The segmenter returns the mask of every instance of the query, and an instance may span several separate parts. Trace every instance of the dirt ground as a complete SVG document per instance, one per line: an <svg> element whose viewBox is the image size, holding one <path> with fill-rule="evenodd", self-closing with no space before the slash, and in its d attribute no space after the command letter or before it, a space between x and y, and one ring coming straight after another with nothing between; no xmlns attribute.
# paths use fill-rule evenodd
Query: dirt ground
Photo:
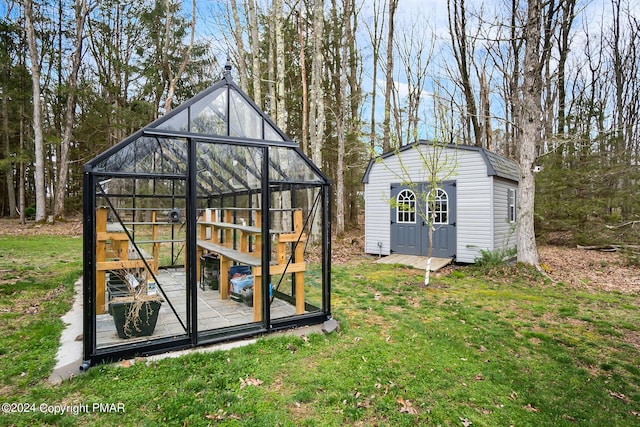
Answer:
<svg viewBox="0 0 640 427"><path fill-rule="evenodd" d="M541 246L539 249L541 266L551 278L577 288L593 290L616 291L629 294L640 294L640 266L631 266L620 252L606 252L595 250L587 250L557 246ZM82 226L80 216L59 223L36 225L32 222L22 225L16 220L0 219L0 236L13 236L45 234L50 235L74 235L78 236L82 234ZM362 235L352 234L346 237L332 241L332 258L334 263L342 264L364 256L363 251Z"/></svg>

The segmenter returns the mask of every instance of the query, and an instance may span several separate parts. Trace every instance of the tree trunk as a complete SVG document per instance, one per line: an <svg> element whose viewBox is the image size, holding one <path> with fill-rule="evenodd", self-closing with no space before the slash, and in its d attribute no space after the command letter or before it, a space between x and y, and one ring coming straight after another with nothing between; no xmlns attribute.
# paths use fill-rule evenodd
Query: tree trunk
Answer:
<svg viewBox="0 0 640 427"><path fill-rule="evenodd" d="M391 98L394 91L394 78L393 74L394 60L394 50L393 46L394 40L394 26L395 14L399 0L389 0L389 7L387 40L386 75L385 98L384 112L383 133L383 152L387 152L390 151L391 145Z"/></svg>
<svg viewBox="0 0 640 427"><path fill-rule="evenodd" d="M313 12L313 50L310 91L309 140L312 161L321 168L323 164L323 157L322 152L324 139L325 125L325 109L323 93L323 66L324 62L323 49L324 27L324 0L315 0ZM315 240L319 238L321 231L320 221L322 220L321 215L314 215L314 220L312 234L312 239ZM309 201L308 199L309 206L313 206L315 196L311 190L308 193Z"/></svg>
<svg viewBox="0 0 640 427"><path fill-rule="evenodd" d="M181 77L190 59L190 55L194 45L195 30L196 22L196 0L192 0L192 17L190 25L190 42L187 48L182 61L176 73L172 72L170 63L168 59L169 54L167 42L170 38L169 31L171 18L169 14L171 13L170 8L169 1L166 0L166 8L165 8L167 15L166 19L167 25L165 26L166 30L165 39L165 50L164 54L167 59L165 65L168 78L168 94L165 103L165 113L166 113L172 110L172 104L175 93L175 88L178 81Z"/></svg>
<svg viewBox="0 0 640 427"><path fill-rule="evenodd" d="M67 191L69 154L76 107L78 74L81 63L82 53L82 46L85 21L88 11L86 0L77 0L75 5L76 15L76 45L71 58L72 62L68 85L69 94L66 101L66 106L64 130L60 146L60 164L56 180L57 184L55 192L54 217L59 218L64 217L65 205L65 198Z"/></svg>
<svg viewBox="0 0 640 427"><path fill-rule="evenodd" d="M469 60L471 56L467 39L467 28L466 23L467 15L466 11L465 0L453 0L453 10L451 10L451 0L447 1L449 20L449 28L454 54L460 75L460 83L465 99L466 108L465 133L470 143L473 135L473 145L482 146L486 146L483 140L478 117L478 111L470 79L470 71Z"/></svg>
<svg viewBox="0 0 640 427"><path fill-rule="evenodd" d="M253 84L253 99L260 108L264 107L262 99L262 74L260 64L260 42L256 6L255 0L248 0L248 8L251 38L250 39L250 48L252 56L252 69L251 76Z"/></svg>
<svg viewBox="0 0 640 427"><path fill-rule="evenodd" d="M343 20L344 36L340 50L340 60L341 66L339 78L338 111L336 115L336 121L338 145L338 154L336 174L336 234L342 234L345 229L345 182L344 178L345 168L346 127L345 122L349 120L349 115L350 106L347 88L347 77L349 60L348 47L351 42L351 0L344 0Z"/></svg>
<svg viewBox="0 0 640 427"><path fill-rule="evenodd" d="M311 101L310 106L310 115L309 126L311 157L314 162L321 168L323 159L322 154L325 120L323 89L323 68L324 58L323 54L324 20L324 0L315 0L314 6L313 31L313 48L312 69L310 97Z"/></svg>
<svg viewBox="0 0 640 427"><path fill-rule="evenodd" d="M14 173L15 168L15 164L12 162L7 165L7 169L5 174L7 194L8 201L9 215L10 218L14 218L17 213ZM4 158L8 160L11 158L11 149L9 129L9 111L8 100L9 96L8 91L2 94L2 125L4 136ZM7 67L4 81L8 82L9 76L8 78L9 72Z"/></svg>
<svg viewBox="0 0 640 427"><path fill-rule="evenodd" d="M306 16L303 8L304 4L301 0L300 4L298 20L299 20L298 25L300 50L299 54L301 71L302 105L301 122L301 148L304 153L308 155L308 109L308 86L307 81L306 58L305 52Z"/></svg>
<svg viewBox="0 0 640 427"><path fill-rule="evenodd" d="M383 24L381 24L382 20L382 15L377 7L380 7L378 0L374 0L373 5L373 29L368 29L372 47L372 84L371 103L370 126L370 133L371 157L375 157L376 153L376 143L377 139L376 124L376 109L377 87L377 77L382 37L381 31Z"/></svg>
<svg viewBox="0 0 640 427"><path fill-rule="evenodd" d="M237 47L238 57L237 59L238 63L238 69L240 81L240 87L244 92L248 92L247 69L243 36L243 27L239 15L237 4L237 0L231 0L230 4L231 6L234 25L232 29L233 36ZM195 6L194 8L194 17L195 15ZM254 1L250 0L250 4Z"/></svg>
<svg viewBox="0 0 640 427"><path fill-rule="evenodd" d="M32 78L33 94L33 122L35 153L35 182L36 204L36 214L35 218L36 222L41 222L45 220L46 214L46 196L45 181L44 158L43 127L41 93L40 78L40 65L38 54L33 16L33 4L32 0L24 0L25 14L25 20L28 48L30 60L30 69Z"/></svg>
<svg viewBox="0 0 640 427"><path fill-rule="evenodd" d="M277 78L276 91L276 123L280 129L287 133L286 111L285 100L285 79L286 75L285 64L284 32L283 25L283 7L282 0L274 0L273 4L275 27L276 51L276 74Z"/></svg>
<svg viewBox="0 0 640 427"><path fill-rule="evenodd" d="M525 264L538 265L539 259L535 237L534 222L534 210L535 184L533 168L536 157L536 149L540 141L542 128L541 121L541 98L542 90L541 65L539 48L541 36L541 19L542 9L541 0L530 0L528 4L527 21L525 28L525 54L523 64L523 83L521 89L521 104L520 127L522 132L519 154L520 177L519 188L517 249L517 261Z"/></svg>

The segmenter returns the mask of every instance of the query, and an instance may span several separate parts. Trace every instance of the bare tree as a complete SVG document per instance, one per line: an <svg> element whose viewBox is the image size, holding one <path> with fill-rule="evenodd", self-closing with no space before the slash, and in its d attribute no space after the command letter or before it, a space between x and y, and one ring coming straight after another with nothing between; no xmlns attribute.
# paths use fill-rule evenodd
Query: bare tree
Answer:
<svg viewBox="0 0 640 427"><path fill-rule="evenodd" d="M257 8L255 0L247 0L247 6L249 18L250 34L250 50L252 58L251 69L251 74L253 85L253 97L256 103L262 108L262 72L260 64L260 47L259 28L257 16Z"/></svg>
<svg viewBox="0 0 640 427"><path fill-rule="evenodd" d="M276 109L276 122L279 127L286 131L287 127L285 99L285 77L286 72L285 67L285 57L284 38L283 19L284 21L282 0L273 0L273 16L275 27L275 50L276 72Z"/></svg>
<svg viewBox="0 0 640 427"><path fill-rule="evenodd" d="M449 31L451 38L453 51L456 62L459 75L459 84L465 97L466 117L465 116L466 128L465 132L469 139L473 135L474 145L487 146L483 141L481 128L478 117L478 110L470 76L471 65L470 64L473 60L473 46L470 46L468 38L467 20L468 16L466 8L465 0L447 0L447 5L449 21Z"/></svg>
<svg viewBox="0 0 640 427"><path fill-rule="evenodd" d="M172 26L171 23L174 12L170 9L171 5L169 0L165 0L165 34L163 50L164 60L163 60L165 72L167 77L168 89L168 93L165 102L165 112L172 111L172 104L175 93L176 84L183 74L189 61L194 44L196 20L196 0L192 0L192 18L190 24L190 40L183 54L182 60L178 66L178 70L174 72L171 61L169 59L169 43L171 39Z"/></svg>
<svg viewBox="0 0 640 427"><path fill-rule="evenodd" d="M248 68L245 53L243 30L245 27L241 21L239 11L238 12L237 0L231 0L230 2L232 21L234 24L231 29L234 41L238 51L237 60L240 82L240 86L243 91L248 92L248 74L247 70ZM253 6L253 0L248 1ZM194 12L195 14L195 7Z"/></svg>
<svg viewBox="0 0 640 427"><path fill-rule="evenodd" d="M306 50L307 22L306 11L304 8L304 2L300 1L298 13L298 22L299 54L301 74L302 101L301 124L301 148L304 153L308 153L308 119L309 109L306 58Z"/></svg>
<svg viewBox="0 0 640 427"><path fill-rule="evenodd" d="M382 37L382 31L384 24L381 11L385 9L386 4L386 0L383 0L382 4L377 0L373 0L373 21L371 26L366 25L372 49L372 85L370 123L370 135L371 155L373 156L375 152L377 139L376 118L376 109L377 87L378 87L377 78L380 56Z"/></svg>
<svg viewBox="0 0 640 427"><path fill-rule="evenodd" d="M322 47L324 34L324 0L314 0L313 21L313 37L312 48L313 52L311 70L310 101L309 122L310 148L312 160L318 165L322 165L322 151L325 128L325 106L323 94L323 69L324 59Z"/></svg>
<svg viewBox="0 0 640 427"><path fill-rule="evenodd" d="M520 89L521 103L521 115L518 125L521 132L521 140L519 148L519 162L520 170L518 216L517 255L518 262L534 265L538 265L539 259L535 237L534 220L535 183L533 169L542 135L542 113L541 109L542 85L542 72L543 64L540 50L542 34L541 29L543 14L543 0L528 0L527 15L524 31L525 52L523 62L523 81Z"/></svg>
<svg viewBox="0 0 640 427"><path fill-rule="evenodd" d="M314 0L312 17L313 16L312 34L313 34L311 68L311 80L309 94L310 99L309 108L309 141L312 161L316 164L322 166L323 164L323 157L322 153L325 134L325 105L323 85L323 79L324 75L323 71L324 57L323 53L324 31L324 0ZM321 215L316 215L312 227L315 233L319 233L321 229L319 222ZM313 206L314 196L310 190L308 193L309 202L309 206Z"/></svg>
<svg viewBox="0 0 640 427"><path fill-rule="evenodd" d="M69 93L66 102L64 129L63 136L60 145L60 155L58 172L56 179L57 185L55 191L54 217L59 218L64 216L65 208L65 198L67 191L67 185L69 169L69 154L75 117L76 103L77 97L78 75L82 58L85 23L90 7L85 0L76 0L75 7L75 47L71 57L71 68L68 80L68 87Z"/></svg>
<svg viewBox="0 0 640 427"><path fill-rule="evenodd" d="M32 78L33 94L33 112L32 125L34 133L35 155L35 181L36 203L36 211L35 218L36 222L43 222L46 216L46 202L44 148L42 106L40 78L40 64L33 15L33 0L24 0L26 32L30 62L30 69Z"/></svg>
<svg viewBox="0 0 640 427"><path fill-rule="evenodd" d="M398 102L400 108L396 108L394 116L398 117L403 114L405 118L396 120L397 127L406 122L406 126L396 128L400 146L416 142L419 137L419 126L421 119L420 109L426 85L435 46L435 36L428 31L427 18L419 14L404 25L402 30L398 32L397 49L399 61L402 65L407 82L407 98Z"/></svg>
<svg viewBox="0 0 640 427"><path fill-rule="evenodd" d="M383 125L383 152L389 151L391 147L391 102L394 91L394 32L395 15L398 4L398 0L389 0L387 34L385 81L386 81L385 90L384 120Z"/></svg>

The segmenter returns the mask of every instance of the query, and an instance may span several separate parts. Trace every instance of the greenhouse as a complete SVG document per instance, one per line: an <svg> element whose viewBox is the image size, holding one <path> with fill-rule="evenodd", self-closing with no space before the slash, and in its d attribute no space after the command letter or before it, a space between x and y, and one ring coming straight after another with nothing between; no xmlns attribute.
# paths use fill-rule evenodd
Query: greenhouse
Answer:
<svg viewBox="0 0 640 427"><path fill-rule="evenodd" d="M97 363L233 340L293 327L322 323L330 319L330 235L331 189L329 180L248 96L234 83L228 66L219 82L87 163L84 168L84 272L83 276L84 344L83 369Z"/></svg>

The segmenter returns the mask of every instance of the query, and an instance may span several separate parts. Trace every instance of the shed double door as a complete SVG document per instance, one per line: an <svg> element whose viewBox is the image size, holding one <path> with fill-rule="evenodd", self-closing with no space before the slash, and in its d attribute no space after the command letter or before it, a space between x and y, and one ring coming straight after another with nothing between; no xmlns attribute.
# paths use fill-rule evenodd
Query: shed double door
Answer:
<svg viewBox="0 0 640 427"><path fill-rule="evenodd" d="M427 204L427 195L430 189L429 183L421 183L409 186L401 184L391 184L391 195L392 199L391 210L390 248L392 253L424 256L428 255L429 241L429 228L425 216L434 218L433 245L432 257L453 258L456 253L456 186L455 181L446 181L439 186L432 202L434 208L434 216L430 216Z"/></svg>

